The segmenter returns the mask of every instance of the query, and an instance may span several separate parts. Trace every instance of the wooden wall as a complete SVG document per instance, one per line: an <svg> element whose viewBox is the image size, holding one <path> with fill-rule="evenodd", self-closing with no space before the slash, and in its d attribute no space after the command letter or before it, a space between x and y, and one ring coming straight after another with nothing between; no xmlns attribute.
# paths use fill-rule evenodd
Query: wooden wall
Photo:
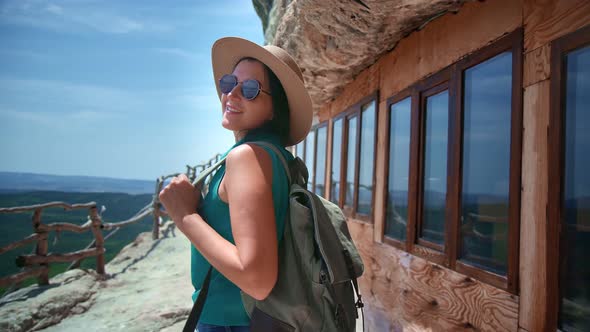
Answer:
<svg viewBox="0 0 590 332"><path fill-rule="evenodd" d="M547 292L545 261L546 256L545 235L547 192L547 129L549 118L550 45L552 40L590 23L590 0L488 0L465 4L457 14L446 14L405 38L390 52L364 71L332 102L322 106L318 115L320 122L328 120L373 92L379 91L376 166L375 218L372 223L349 219L349 227L365 261L365 273L360 281L361 292L365 301L366 331L447 331L454 330L509 331L530 331L555 330L547 326L543 314ZM519 286L521 292L516 296L382 243L385 182L386 130L386 100L421 79L442 69L520 27L524 27L523 118L524 116ZM328 167L331 167L331 148L328 152Z"/></svg>

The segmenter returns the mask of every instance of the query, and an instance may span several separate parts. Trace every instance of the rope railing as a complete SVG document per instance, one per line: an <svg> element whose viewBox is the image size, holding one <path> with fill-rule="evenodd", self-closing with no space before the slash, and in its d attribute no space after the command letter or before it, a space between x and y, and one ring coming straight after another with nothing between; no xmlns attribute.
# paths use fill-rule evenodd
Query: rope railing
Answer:
<svg viewBox="0 0 590 332"><path fill-rule="evenodd" d="M166 180L177 176L183 173L174 173L159 177L156 181L155 191L151 202L138 211L134 216L124 221L104 223L101 216L98 212L95 202L72 204L64 202L50 202L36 205L0 208L0 213L20 213L33 211L32 222L34 233L21 240L15 241L5 246L0 248L0 254L36 242L36 247L31 254L18 256L16 260L16 266L21 267L21 271L0 279L0 287L8 287L4 295L28 278L36 278L39 285L49 285L49 263L72 262L68 270L79 267L83 260L90 257L96 257L96 270L99 275L105 275L104 242L121 228L138 222L147 216L153 214L153 223L152 238L155 240L159 238L159 228L163 217L168 215L159 201L159 194ZM93 232L94 238L84 249L72 252L56 254L48 252L48 236L51 231L57 232L66 231L77 233L83 233L89 231ZM57 207L68 210L88 209L88 221L82 225L62 222L43 224L41 220L41 215L44 209ZM197 174L218 161L222 155L218 154L204 163L193 166L187 165L186 175L193 182ZM112 230L108 235L103 236L102 230Z"/></svg>

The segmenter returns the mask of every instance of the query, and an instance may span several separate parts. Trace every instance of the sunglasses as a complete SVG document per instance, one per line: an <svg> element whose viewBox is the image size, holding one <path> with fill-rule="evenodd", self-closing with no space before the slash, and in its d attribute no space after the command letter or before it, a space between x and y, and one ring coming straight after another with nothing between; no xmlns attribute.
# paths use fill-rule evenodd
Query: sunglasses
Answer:
<svg viewBox="0 0 590 332"><path fill-rule="evenodd" d="M269 95L271 93L262 89L260 82L254 79L249 79L239 82L236 76L231 74L225 74L219 81L219 88L222 93L227 94L233 90L237 85L241 83L241 93L244 98L248 100L254 100L258 96L261 91Z"/></svg>

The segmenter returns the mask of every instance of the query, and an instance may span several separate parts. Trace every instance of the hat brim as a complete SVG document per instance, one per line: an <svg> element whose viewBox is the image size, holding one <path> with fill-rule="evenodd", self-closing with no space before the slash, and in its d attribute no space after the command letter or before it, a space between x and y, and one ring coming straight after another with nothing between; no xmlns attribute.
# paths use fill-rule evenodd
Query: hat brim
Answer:
<svg viewBox="0 0 590 332"><path fill-rule="evenodd" d="M222 94L217 83L218 80L225 74L231 73L239 60L245 57L255 58L270 68L280 81L285 91L288 101L290 116L290 131L287 146L295 145L303 140L307 135L311 127L313 115L312 102L301 78L284 62L268 50L259 45L244 39L235 37L225 37L216 41L212 47L212 61L215 84L220 100Z"/></svg>

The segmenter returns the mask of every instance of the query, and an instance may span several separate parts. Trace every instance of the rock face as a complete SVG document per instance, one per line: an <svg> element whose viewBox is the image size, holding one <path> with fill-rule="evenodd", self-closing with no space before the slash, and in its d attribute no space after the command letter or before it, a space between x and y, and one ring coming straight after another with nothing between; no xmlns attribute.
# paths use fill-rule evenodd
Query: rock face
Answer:
<svg viewBox="0 0 590 332"><path fill-rule="evenodd" d="M190 242L181 232L175 229L173 222L170 221L161 228L160 239L153 241L150 233L141 233L134 242L126 246L105 268L108 275L103 279L93 270L72 270L52 278L48 286L32 286L18 290L0 301L0 331L45 331L49 332L102 331L181 331L192 307L191 295L193 291L190 279Z"/></svg>
<svg viewBox="0 0 590 332"><path fill-rule="evenodd" d="M286 49L296 60L302 68L304 77L314 103L314 109L317 113L318 107L337 96L343 87L386 52L394 48L398 41L413 31L420 28L431 20L449 11L456 12L466 0L279 0L253 0L254 7L262 21L266 42Z"/></svg>

